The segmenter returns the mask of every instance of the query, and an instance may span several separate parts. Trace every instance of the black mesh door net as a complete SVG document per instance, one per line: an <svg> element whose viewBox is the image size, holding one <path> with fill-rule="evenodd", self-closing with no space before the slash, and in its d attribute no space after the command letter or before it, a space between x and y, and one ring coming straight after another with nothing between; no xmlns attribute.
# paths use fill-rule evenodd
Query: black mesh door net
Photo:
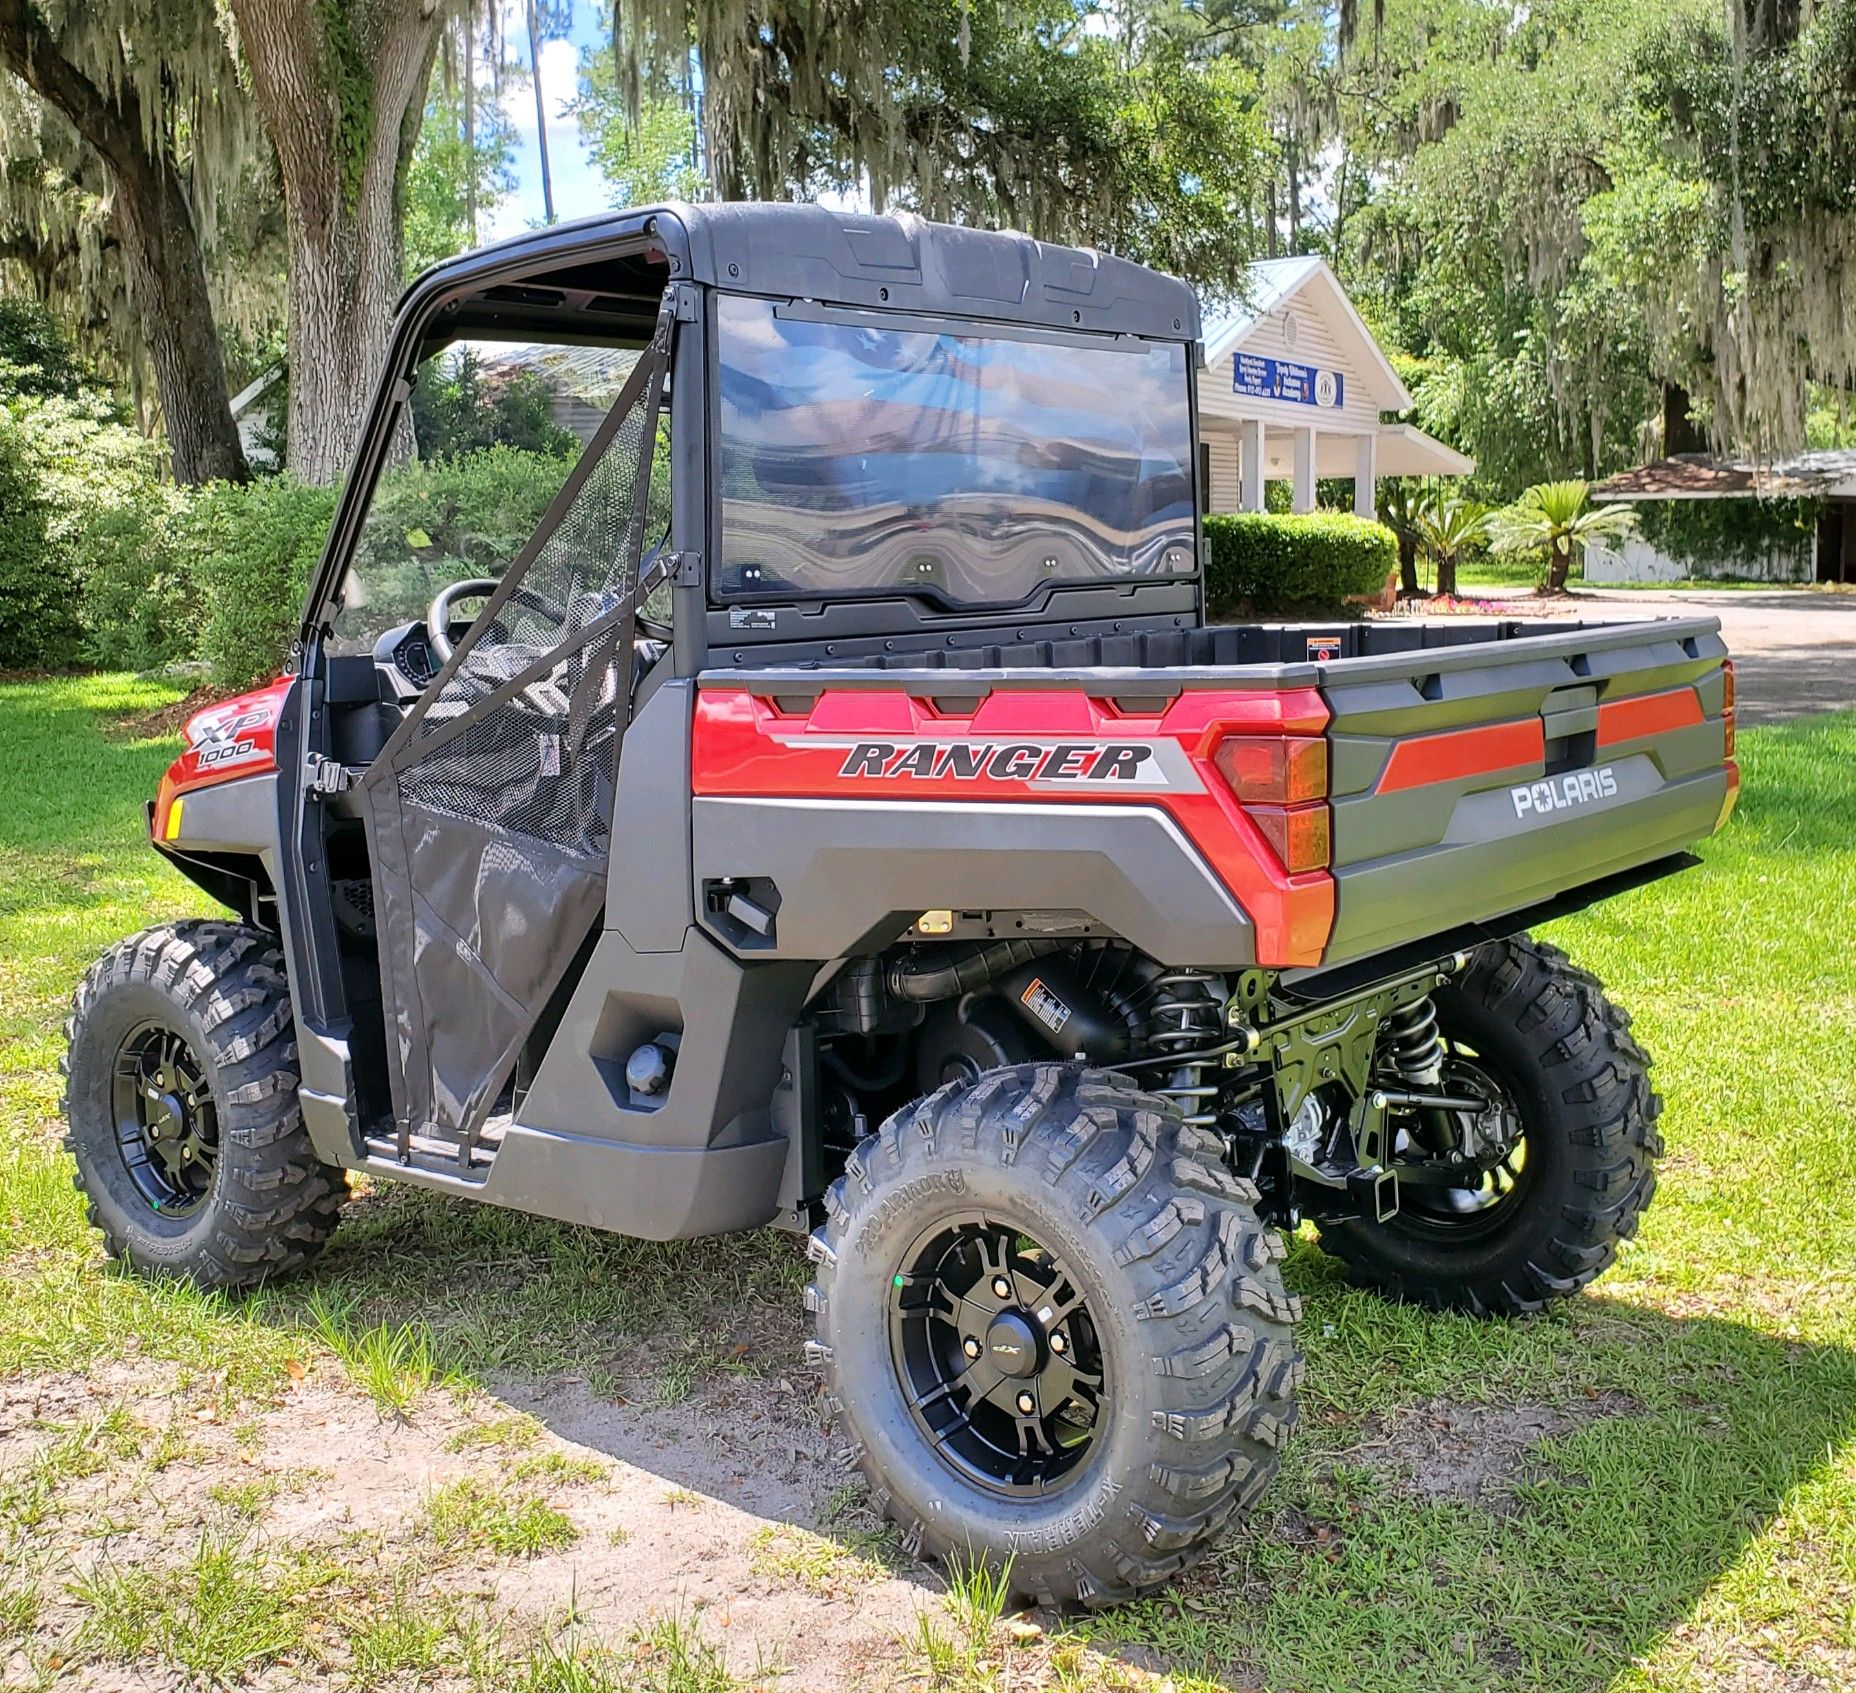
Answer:
<svg viewBox="0 0 1856 1693"><path fill-rule="evenodd" d="M538 1016L597 919L603 901L616 764L631 701L637 593L670 322L667 310L614 405L450 661L389 741L360 784L373 862L388 1059L401 1149L417 1134L455 1142L463 1163Z"/></svg>

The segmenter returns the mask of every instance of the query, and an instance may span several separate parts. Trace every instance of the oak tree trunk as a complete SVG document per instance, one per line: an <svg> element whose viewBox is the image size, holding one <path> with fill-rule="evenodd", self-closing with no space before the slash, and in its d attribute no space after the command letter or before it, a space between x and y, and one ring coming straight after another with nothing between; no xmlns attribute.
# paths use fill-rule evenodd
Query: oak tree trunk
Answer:
<svg viewBox="0 0 1856 1693"><path fill-rule="evenodd" d="M394 302L402 285L404 185L440 31L436 0L356 0L339 7L312 0L231 0L255 93L278 160L287 217L287 354L290 386L285 463L299 479L323 484L338 480L349 465L372 388L384 362Z"/></svg>
<svg viewBox="0 0 1856 1693"><path fill-rule="evenodd" d="M151 146L139 99L126 78L108 96L60 51L48 26L28 0L0 0L0 61L64 117L102 161L111 184L118 237L130 295L153 368L175 476L181 483L247 479L249 472L231 408L198 235L184 181L167 153Z"/></svg>

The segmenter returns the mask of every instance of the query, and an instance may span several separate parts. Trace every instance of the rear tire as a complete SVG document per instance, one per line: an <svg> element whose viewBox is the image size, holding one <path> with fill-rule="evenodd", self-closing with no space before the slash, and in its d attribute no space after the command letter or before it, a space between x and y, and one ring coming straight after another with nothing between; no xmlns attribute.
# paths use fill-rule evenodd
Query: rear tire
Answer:
<svg viewBox="0 0 1856 1693"><path fill-rule="evenodd" d="M347 1190L344 1172L318 1160L299 1110L294 1026L283 960L272 937L245 924L195 919L151 928L116 945L90 968L77 990L66 1030L66 1146L77 1163L76 1183L109 1253L145 1275L179 1277L203 1288L238 1289L302 1269L327 1241Z"/></svg>
<svg viewBox="0 0 1856 1693"><path fill-rule="evenodd" d="M1575 967L1559 949L1524 937L1482 947L1462 974L1432 997L1445 1041L1474 1050L1476 1063L1498 1082L1520 1116L1525 1157L1516 1189L1474 1226L1454 1227L1425 1216L1413 1202L1448 1190L1404 1188L1400 1213L1385 1223L1356 1218L1321 1226L1320 1247L1346 1263L1351 1279L1402 1301L1481 1314L1529 1314L1575 1294L1610 1266L1653 1195L1662 1141L1655 1125L1663 1104L1649 1083L1649 1056L1631 1039L1629 1015L1608 1001L1596 977Z"/></svg>
<svg viewBox="0 0 1856 1693"><path fill-rule="evenodd" d="M1185 1126L1172 1102L1142 1093L1123 1076L1073 1065L1029 1064L949 1085L893 1117L855 1150L827 1196L828 1219L811 1240L817 1276L809 1295L830 1405L881 1510L899 1525L911 1553L1009 1566L1012 1589L1043 1604L1106 1605L1155 1589L1202 1556L1222 1529L1256 1499L1275 1472L1302 1368L1291 1330L1299 1310L1280 1280L1281 1238L1257 1221L1255 1189L1225 1172L1215 1138ZM1018 1395L1041 1399L1039 1429L1016 1461L1010 1456ZM976 1396L973 1384L1022 1356L1022 1339L1042 1362L1007 1369L999 1403ZM965 1386L920 1389L924 1375ZM1095 1403L1086 1431L1070 1424Z"/></svg>

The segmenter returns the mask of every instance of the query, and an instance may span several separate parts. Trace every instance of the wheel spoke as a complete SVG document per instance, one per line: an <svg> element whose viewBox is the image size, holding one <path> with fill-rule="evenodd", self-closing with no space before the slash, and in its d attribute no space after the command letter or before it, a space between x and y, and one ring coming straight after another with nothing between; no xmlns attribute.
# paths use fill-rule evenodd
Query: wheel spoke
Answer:
<svg viewBox="0 0 1856 1693"><path fill-rule="evenodd" d="M129 1031L110 1063L118 1156L137 1193L157 1212L179 1216L196 1208L213 1186L220 1149L208 1069L197 1059L183 1031L153 1020Z"/></svg>
<svg viewBox="0 0 1856 1693"><path fill-rule="evenodd" d="M1007 1379L995 1360L985 1352L957 1377L952 1385L966 1390L969 1406L979 1400L993 1398L1001 1383Z"/></svg>
<svg viewBox="0 0 1856 1693"><path fill-rule="evenodd" d="M1050 1440L1040 1415L1015 1415L1014 1420L1021 1456L1034 1458L1045 1455L1054 1455L1056 1449Z"/></svg>
<svg viewBox="0 0 1856 1693"><path fill-rule="evenodd" d="M1061 1357L1053 1357L1042 1372L1038 1388L1040 1401L1052 1415L1072 1398L1094 1408L1099 1399L1102 1380L1099 1372L1080 1370Z"/></svg>
<svg viewBox="0 0 1856 1693"><path fill-rule="evenodd" d="M891 1353L913 1420L944 1462L983 1487L1008 1494L1040 1494L1061 1486L1093 1443L1103 1380L1093 1324L1077 1279L1042 1244L997 1214L970 1214L920 1239L891 1279Z"/></svg>

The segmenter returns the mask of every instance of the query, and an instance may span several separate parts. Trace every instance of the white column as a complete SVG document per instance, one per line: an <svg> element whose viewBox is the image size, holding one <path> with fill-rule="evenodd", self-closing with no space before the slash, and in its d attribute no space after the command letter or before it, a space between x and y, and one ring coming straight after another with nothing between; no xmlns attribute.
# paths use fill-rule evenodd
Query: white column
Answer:
<svg viewBox="0 0 1856 1693"><path fill-rule="evenodd" d="M1265 508L1264 484L1265 480L1265 442L1264 425L1261 419L1246 419L1240 425L1241 480L1239 511L1262 512Z"/></svg>
<svg viewBox="0 0 1856 1693"><path fill-rule="evenodd" d="M1297 513L1310 513L1316 508L1316 429L1312 426L1301 426L1296 429L1294 447L1294 474L1292 510Z"/></svg>
<svg viewBox="0 0 1856 1693"><path fill-rule="evenodd" d="M1354 510L1357 515L1370 519L1376 517L1376 432L1369 432L1356 437L1354 480Z"/></svg>

